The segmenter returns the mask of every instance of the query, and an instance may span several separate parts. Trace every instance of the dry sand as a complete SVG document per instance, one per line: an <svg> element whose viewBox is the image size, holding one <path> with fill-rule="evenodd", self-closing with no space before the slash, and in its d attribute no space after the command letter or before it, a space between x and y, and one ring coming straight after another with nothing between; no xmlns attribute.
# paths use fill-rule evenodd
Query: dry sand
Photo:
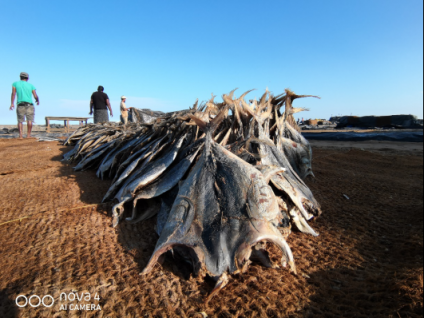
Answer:
<svg viewBox="0 0 424 318"><path fill-rule="evenodd" d="M138 274L147 263L158 238L153 229L154 220L135 225L123 224L117 229L111 228L110 206L99 204L111 182L98 180L92 171L75 173L70 165L60 162L61 156L71 149L56 143L38 142L34 140L0 140L0 317L206 317L282 317L423 317L423 173L422 144L312 142L315 151L314 168L316 179L307 181L322 206L324 214L311 224L321 234L317 239L294 231L288 240L296 259L299 275L290 274L287 269L268 269L253 263L246 274L234 276L228 286L206 306L202 300L214 288L211 279L193 278L182 263L169 257L162 267L158 265L150 275L143 277ZM60 311L60 304L76 304L69 301L59 302L60 293L77 292L99 293L100 301L90 301L101 306L102 311ZM52 308L18 308L15 304L16 296L21 295L51 295L57 300ZM273 261L277 263L281 253L274 247L269 247Z"/></svg>

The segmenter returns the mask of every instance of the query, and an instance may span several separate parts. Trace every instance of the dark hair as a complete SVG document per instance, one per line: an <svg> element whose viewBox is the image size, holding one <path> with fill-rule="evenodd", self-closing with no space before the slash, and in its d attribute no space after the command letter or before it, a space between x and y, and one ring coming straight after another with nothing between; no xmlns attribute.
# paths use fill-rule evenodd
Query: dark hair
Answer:
<svg viewBox="0 0 424 318"><path fill-rule="evenodd" d="M104 87L102 86L98 86L98 92L103 92L104 91Z"/></svg>
<svg viewBox="0 0 424 318"><path fill-rule="evenodd" d="M28 77L22 76L20 76L20 80L24 80L29 78Z"/></svg>

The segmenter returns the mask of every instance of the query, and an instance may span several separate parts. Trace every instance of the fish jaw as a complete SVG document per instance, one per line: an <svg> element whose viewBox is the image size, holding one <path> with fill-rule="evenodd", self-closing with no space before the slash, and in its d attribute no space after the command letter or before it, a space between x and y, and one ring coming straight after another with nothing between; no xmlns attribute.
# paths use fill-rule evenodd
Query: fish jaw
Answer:
<svg viewBox="0 0 424 318"><path fill-rule="evenodd" d="M240 245L236 255L238 264L244 264L247 260L245 255L249 255L250 258L249 250L251 254L251 250L259 243L263 242L267 242L271 243L275 245L283 252L283 256L281 260L282 266L286 268L289 264L290 269L293 273L297 274L297 272L294 260L293 254L289 246L283 236L273 224L269 222L261 220L253 220L250 230L245 234L245 239L244 244Z"/></svg>
<svg viewBox="0 0 424 318"><path fill-rule="evenodd" d="M307 222L298 209L295 206L290 212L291 219L298 229L300 231L303 233L309 234L315 237L318 237L319 235Z"/></svg>
<svg viewBox="0 0 424 318"><path fill-rule="evenodd" d="M195 256L192 262L198 264L195 268L202 269L211 277L220 277L224 278L227 273L232 274L243 272L249 265L253 247L261 242L269 242L274 244L283 252L282 263L283 267L289 265L292 271L296 273L293 255L290 248L282 235L274 224L279 224L281 214L277 198L264 175L257 169L244 161L231 152L214 142L209 127L214 125L203 122L199 118L191 117L206 133L205 147L201 156L185 181L181 183L178 195L172 207L153 254L142 274L148 274L163 254L177 246L188 248ZM269 175L284 171L282 167ZM224 284L217 284L219 289Z"/></svg>
<svg viewBox="0 0 424 318"><path fill-rule="evenodd" d="M205 300L205 302L206 304L226 286L229 282L229 278L227 274L225 273L223 273L218 279L216 284L213 290Z"/></svg>
<svg viewBox="0 0 424 318"><path fill-rule="evenodd" d="M177 246L183 246L189 248L195 256L192 261L196 266L197 270L203 269L206 273L213 277L218 277L227 272L234 274L240 272L244 272L251 256L253 247L261 242L269 242L275 244L283 252L282 263L283 267L290 266L291 271L296 272L293 256L290 248L282 235L271 222L264 220L249 219L239 220L236 219L228 220L226 224L221 231L208 240L204 240L204 232L200 223L196 218L194 207L184 196L181 201L173 208L153 254L148 264L141 274L148 274L154 267L161 255ZM208 245L209 241L215 242L216 247L212 252Z"/></svg>
<svg viewBox="0 0 424 318"><path fill-rule="evenodd" d="M141 274L145 275L151 272L155 265L163 254L179 245L190 249L195 270L195 276L201 268L209 275L213 277L219 277L226 273L235 274L246 271L246 265L250 265L250 260L253 250L258 243L267 242L274 244L283 252L281 263L283 267L289 266L291 272L297 274L296 268L292 251L284 238L278 230L269 222L261 220L245 220L243 226L243 230L239 233L238 238L233 246L226 244L222 250L226 250L229 255L228 259L230 263L225 263L225 266L216 266L216 261L223 261L211 255L203 242L200 241L196 242L193 236L196 230L192 229L184 236L178 237L181 232L168 238L166 241L159 242L148 264ZM220 243L224 243L231 242L231 238L227 240L221 240ZM226 235L221 235L222 239L226 238ZM223 231L227 234L231 231ZM277 266L272 267L277 268Z"/></svg>

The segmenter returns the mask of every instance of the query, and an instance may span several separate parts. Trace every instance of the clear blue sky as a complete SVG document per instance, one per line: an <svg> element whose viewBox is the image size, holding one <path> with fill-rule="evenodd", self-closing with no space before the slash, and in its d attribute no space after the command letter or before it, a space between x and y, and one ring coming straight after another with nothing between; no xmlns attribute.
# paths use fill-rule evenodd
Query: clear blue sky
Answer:
<svg viewBox="0 0 424 318"><path fill-rule="evenodd" d="M24 71L30 73L30 82L36 86L41 102L36 111L36 124L44 124L44 116L87 116L89 111L89 98L99 85L103 85L112 102L115 115L114 120L119 120L119 99L122 94L128 96L127 105L165 111L179 110L191 106L196 99L207 100L212 92L219 97L238 86L240 94L248 89L257 88L248 98L261 95L267 87L276 94L281 93L288 87L300 94L316 94L323 98L297 101L297 106L308 107L312 111L301 114L306 118L326 118L333 114L378 115L411 113L423 118L423 0L364 0L220 1L124 1L29 1L2 1L0 8L0 94L2 105L0 124L16 124L16 114L9 111L12 82L19 80L19 72Z"/></svg>

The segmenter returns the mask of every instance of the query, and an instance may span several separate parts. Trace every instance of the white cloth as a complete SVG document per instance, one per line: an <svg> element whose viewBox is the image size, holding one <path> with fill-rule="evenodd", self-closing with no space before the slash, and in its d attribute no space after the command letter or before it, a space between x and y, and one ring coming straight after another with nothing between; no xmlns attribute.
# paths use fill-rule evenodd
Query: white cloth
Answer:
<svg viewBox="0 0 424 318"><path fill-rule="evenodd" d="M121 100L120 106L121 116L124 118L128 118L128 113L125 103L122 101Z"/></svg>

